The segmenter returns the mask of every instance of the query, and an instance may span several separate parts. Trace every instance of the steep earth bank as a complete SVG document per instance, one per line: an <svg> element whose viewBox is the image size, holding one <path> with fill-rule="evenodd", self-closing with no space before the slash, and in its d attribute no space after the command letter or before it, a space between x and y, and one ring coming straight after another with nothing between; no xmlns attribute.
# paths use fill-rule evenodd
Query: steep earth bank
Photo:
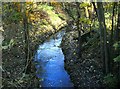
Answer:
<svg viewBox="0 0 120 89"><path fill-rule="evenodd" d="M32 62L31 62L29 70L30 72L29 74L25 74L26 67L25 48L25 40L24 35L23 26L20 24L10 23L12 24L4 25L3 30L4 28L3 37L4 37L2 53L2 69L3 67L2 76L3 74L2 78L3 86L1 87L25 87L26 89L32 87L39 87L39 79L37 79L36 74L35 64ZM52 35L56 32L53 31L53 29L49 29L49 30L45 32L41 35L41 34L34 35L30 35L29 44L30 48L29 50L30 54L30 58L33 62L34 55L39 45L41 44ZM35 33L35 30L33 30L30 34L34 31ZM57 32L59 29L56 31Z"/></svg>
<svg viewBox="0 0 120 89"><path fill-rule="evenodd" d="M77 31L74 30L67 32L66 33L63 37L61 45L63 53L64 53L65 59L65 68L70 75L71 79L73 82L75 87L80 87L82 89L86 89L90 88L94 89L98 89L102 87L103 87L102 80L103 76L102 69L102 61L100 57L100 53L99 40L97 39L91 38L92 41L88 43L89 42L85 43L82 44L82 48L85 48L83 49L82 50L82 56L81 60L78 56L78 40L75 38L78 38Z"/></svg>

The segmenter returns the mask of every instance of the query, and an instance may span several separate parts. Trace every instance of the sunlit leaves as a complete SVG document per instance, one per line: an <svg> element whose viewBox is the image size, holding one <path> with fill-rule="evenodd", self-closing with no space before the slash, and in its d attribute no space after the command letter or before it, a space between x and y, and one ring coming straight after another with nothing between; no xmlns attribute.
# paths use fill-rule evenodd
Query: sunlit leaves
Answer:
<svg viewBox="0 0 120 89"><path fill-rule="evenodd" d="M46 5L48 4L40 4L39 6L38 4L38 9L47 10L45 11L51 10L54 8L51 6Z"/></svg>
<svg viewBox="0 0 120 89"><path fill-rule="evenodd" d="M16 8L16 11L20 12L21 8L20 2L13 2L12 5L14 8L15 10Z"/></svg>
<svg viewBox="0 0 120 89"><path fill-rule="evenodd" d="M82 23L91 24L91 20L86 18L80 18L80 22Z"/></svg>
<svg viewBox="0 0 120 89"><path fill-rule="evenodd" d="M112 2L110 3L111 2L107 3L104 5L104 8L109 9L113 6L113 3Z"/></svg>
<svg viewBox="0 0 120 89"><path fill-rule="evenodd" d="M80 6L82 8L86 7L90 5L89 3L81 3Z"/></svg>
<svg viewBox="0 0 120 89"><path fill-rule="evenodd" d="M105 21L107 29L111 30L111 26L112 22L111 17L111 13L107 12L106 14L105 12L105 19L106 17Z"/></svg>

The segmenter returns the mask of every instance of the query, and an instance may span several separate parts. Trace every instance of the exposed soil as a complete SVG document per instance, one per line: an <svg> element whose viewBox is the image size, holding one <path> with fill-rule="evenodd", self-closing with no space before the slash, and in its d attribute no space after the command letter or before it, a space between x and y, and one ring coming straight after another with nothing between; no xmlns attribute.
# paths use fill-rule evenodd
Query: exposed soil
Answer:
<svg viewBox="0 0 120 89"><path fill-rule="evenodd" d="M3 34L5 40L8 40L9 43L9 40L14 39L15 43L11 46L6 49L3 49L2 52L2 69L3 67L2 76L2 84L3 84L2 86L3 88L8 87L6 88L11 87L9 88L14 87L16 88L21 87L25 87L27 89L32 87L37 88L39 88L40 84L39 80L41 80L36 77L36 70L34 62L32 62L31 62L29 70L31 71L27 74L25 74L26 66L27 66L26 63L24 43L24 35L21 30L20 27L21 29L20 25L16 24L13 23L13 24L8 25L4 27L4 31L5 30ZM48 32L42 35L38 35L40 36L35 38L33 37L30 38L30 44L29 42L30 48L30 57L31 61L33 61L34 57L34 56L39 45L43 43L47 38L48 40L50 36L54 34L50 29ZM17 32L14 31L18 30L17 31ZM11 34L11 35L8 34L12 33Z"/></svg>
<svg viewBox="0 0 120 89"><path fill-rule="evenodd" d="M73 31L66 32L66 34L64 36L62 40L62 44L61 44L63 52L65 56L65 68L70 75L71 78L73 82L75 87L80 87L82 89L86 88L89 89L87 88L91 89L90 88L94 89L98 89L102 87L103 87L102 80L103 76L102 67L102 61L99 54L100 54L100 50L99 41L98 39L95 44L97 45L92 45L92 43L88 45L85 45L88 43L83 43L82 46L83 49L84 47L84 50L82 50L82 58L79 58L78 55L78 40L74 39L78 37L77 33L78 32L73 30Z"/></svg>

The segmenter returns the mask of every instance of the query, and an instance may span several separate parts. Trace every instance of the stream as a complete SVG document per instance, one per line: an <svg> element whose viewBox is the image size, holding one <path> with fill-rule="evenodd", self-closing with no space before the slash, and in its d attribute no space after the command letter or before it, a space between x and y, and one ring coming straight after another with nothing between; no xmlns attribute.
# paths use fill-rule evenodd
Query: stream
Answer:
<svg viewBox="0 0 120 89"><path fill-rule="evenodd" d="M66 87L73 88L73 84L70 79L69 75L67 73L64 68L64 54L63 54L61 49L60 46L62 39L62 38L65 33L65 31L61 31L57 33L48 40L41 45L39 47L35 56L35 60L36 64L37 74L36 74L39 79L41 80L40 85L41 83L41 87Z"/></svg>

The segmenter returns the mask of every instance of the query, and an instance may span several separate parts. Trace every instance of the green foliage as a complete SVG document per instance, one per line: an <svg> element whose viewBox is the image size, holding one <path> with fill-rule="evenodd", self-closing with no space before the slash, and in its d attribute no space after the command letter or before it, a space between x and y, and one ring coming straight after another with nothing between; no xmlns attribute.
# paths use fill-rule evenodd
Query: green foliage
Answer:
<svg viewBox="0 0 120 89"><path fill-rule="evenodd" d="M63 14L59 13L58 16L64 19L66 19L66 16Z"/></svg>
<svg viewBox="0 0 120 89"><path fill-rule="evenodd" d="M3 5L2 16L3 14L3 21L5 21L5 23L19 22L22 18L22 13L16 10L17 7L12 7L14 3L9 4L5 3Z"/></svg>
<svg viewBox="0 0 120 89"><path fill-rule="evenodd" d="M11 47L15 44L15 40L13 39L11 39L9 43L6 41L4 41L4 46L3 44L2 49L7 49Z"/></svg>
<svg viewBox="0 0 120 89"><path fill-rule="evenodd" d="M120 41L115 43L114 42L113 48L114 46L115 50L118 50L119 52L120 48ZM118 56L117 57L113 59L115 63L116 62L120 62L120 55Z"/></svg>
<svg viewBox="0 0 120 89"><path fill-rule="evenodd" d="M52 10L53 10L53 7L51 6L46 5L48 4L40 4L39 6L38 4L38 9L42 9L46 11L47 9L47 11Z"/></svg>
<svg viewBox="0 0 120 89"><path fill-rule="evenodd" d="M81 3L80 6L82 8L89 6L89 3Z"/></svg>
<svg viewBox="0 0 120 89"><path fill-rule="evenodd" d="M22 18L22 16L20 12L17 12L15 10L11 16L10 20L14 21L12 22L17 22L21 20Z"/></svg>
<svg viewBox="0 0 120 89"><path fill-rule="evenodd" d="M112 15L110 12L108 12L104 14L105 16L105 18L106 28L110 30L112 29L112 24L111 26L112 22L112 19L111 21Z"/></svg>
<svg viewBox="0 0 120 89"><path fill-rule="evenodd" d="M80 18L80 22L83 23L87 24L91 24L91 20L86 18Z"/></svg>
<svg viewBox="0 0 120 89"><path fill-rule="evenodd" d="M110 4L106 4L104 7L105 9L109 9L112 8L113 4L114 3L108 3ZM105 1L107 2L108 0Z"/></svg>
<svg viewBox="0 0 120 89"><path fill-rule="evenodd" d="M115 43L114 42L113 48L114 46L115 50L119 50L120 48L120 41Z"/></svg>
<svg viewBox="0 0 120 89"><path fill-rule="evenodd" d="M74 16L72 17L77 18L76 8L71 8L73 9L70 9L71 16Z"/></svg>
<svg viewBox="0 0 120 89"><path fill-rule="evenodd" d="M103 83L104 81L105 86L106 85L111 89L115 88L117 84L117 78L112 74L107 74L104 78Z"/></svg>
<svg viewBox="0 0 120 89"><path fill-rule="evenodd" d="M120 55L118 56L117 57L113 59L115 63L116 62L120 62Z"/></svg>
<svg viewBox="0 0 120 89"><path fill-rule="evenodd" d="M28 27L30 36L29 37L30 53L33 53L34 49L35 51L35 46L38 45L44 41L51 35L55 32L54 28L59 29L58 27L65 25L62 23L65 22L67 19L67 15L64 14L64 12L61 12L62 8L56 8L53 6L49 6L49 4L47 3L35 3L36 7L31 6L26 4L26 13L24 13L24 15L26 14L26 18L28 15ZM7 49L3 51L7 52L10 47L12 52L4 56L4 59L7 59L7 61L3 60L6 62L12 59L12 61L10 62L11 66L13 64L11 63L16 63L16 65L19 58L22 65L24 62L25 56L24 49L26 44L25 43L24 33L23 26L23 15L22 11L24 7L15 7L20 5L16 4L16 5L13 3L4 3L2 7L3 13L2 11L3 21L4 25L6 25L5 32L5 39L3 42L2 49ZM80 6L80 17L79 19L83 27L83 29L86 33L88 29L93 30L95 30L99 28L99 24L98 21L94 15L95 14L94 10L92 13L92 8L90 3L81 3ZM107 3L107 7L106 4L103 6L106 6L104 15L105 15L107 29L111 30L112 19L111 21L112 13L112 3L110 4ZM89 41L85 44L86 48L90 48L90 50L94 48L101 43L100 42L98 38L99 36L99 34L95 36L95 32L94 34L93 32L93 36L87 40ZM117 81L116 77L111 74L108 74L108 75L104 77L104 82L108 87L113 88L116 86L117 82ZM67 8L69 13L68 13L71 18L72 16L75 20L79 17L77 15L76 3L71 3L71 5L67 4L66 8ZM22 79L19 80L18 83L24 83L23 78L26 82L27 79L29 82L28 77L30 77L23 73L22 78ZM120 48L120 42L117 42L113 45L116 50L119 50ZM85 7L88 7L89 17L89 19L85 17ZM120 55L113 59L115 63L116 62L120 62ZM4 65L5 67L6 65L6 69L9 69L9 64L7 66L5 62ZM76 50L75 52L74 50L73 55L76 56L77 54ZM16 25L16 22L20 25L21 29ZM11 68L11 69L14 68L14 64L13 65ZM17 61L15 60L17 56ZM9 28L9 24L11 25ZM89 45L91 45L91 49L90 47ZM0 69L2 69L1 67L0 65ZM22 70L21 66L18 68L21 68ZM63 20L63 19L66 19L64 21ZM87 54L92 54L90 53L89 53ZM19 72L19 70L16 71ZM17 77L13 78L16 79L16 78ZM70 20L69 18L68 21ZM15 24L11 24L14 23L15 23ZM10 54L13 53L15 54ZM91 29L90 27L91 25Z"/></svg>

